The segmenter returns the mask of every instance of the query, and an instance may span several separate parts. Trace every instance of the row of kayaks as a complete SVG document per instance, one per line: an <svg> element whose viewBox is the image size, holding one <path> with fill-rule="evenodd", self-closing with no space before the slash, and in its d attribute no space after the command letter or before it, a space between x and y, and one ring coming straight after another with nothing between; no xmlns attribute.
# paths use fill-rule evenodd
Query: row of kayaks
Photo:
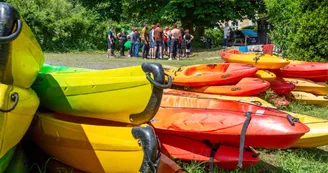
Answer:
<svg viewBox="0 0 328 173"><path fill-rule="evenodd" d="M225 169L234 169L238 166L244 168L254 165L260 160L259 154L252 147L276 149L316 147L327 144L328 133L326 120L277 110L271 105L257 97L236 97L168 89L172 83L177 86L190 87L190 90L195 91L203 87L241 83L238 87L222 88L222 93L241 90L252 82L267 88L266 81L252 78L257 75L265 75L266 71L258 72L259 67L255 65L235 63L208 64L183 67L178 69L165 71L159 63L145 63L139 66L105 70L95 70L43 64L44 59L42 51L33 34L18 13L10 4L0 2L0 18L7 28L1 31L0 41L4 50L0 55L6 60L1 71L1 120L0 167L1 172L17 168L23 161L15 164L13 158L19 151L17 146L27 130L26 140L31 140L49 157L58 161L48 164L56 173L63 167L67 170L78 170L97 173L110 172L175 172L179 170L186 172L164 155L183 160L209 161ZM255 58L255 64L266 58Z"/></svg>

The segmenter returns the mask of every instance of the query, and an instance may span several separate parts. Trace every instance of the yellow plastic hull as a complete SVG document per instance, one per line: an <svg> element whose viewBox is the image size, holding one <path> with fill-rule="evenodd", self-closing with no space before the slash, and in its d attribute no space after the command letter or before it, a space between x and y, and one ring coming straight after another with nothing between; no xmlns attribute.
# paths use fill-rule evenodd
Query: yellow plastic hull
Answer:
<svg viewBox="0 0 328 173"><path fill-rule="evenodd" d="M272 80L276 79L276 75L273 73L267 70L258 70L256 74L255 73L255 77L257 77L265 80L269 82L274 81Z"/></svg>
<svg viewBox="0 0 328 173"><path fill-rule="evenodd" d="M23 19L23 28L20 34L14 41L10 43L9 54L5 68L4 72L0 72L0 75L3 81L2 83L13 85L11 84L24 88L29 88L35 80L38 74L38 73L44 62L44 56L41 48L34 35L28 25L27 25Z"/></svg>
<svg viewBox="0 0 328 173"><path fill-rule="evenodd" d="M326 106L328 105L328 100L327 96L317 96L310 93L298 91L293 91L291 92L295 99L299 101L304 102L307 104L315 104L319 105Z"/></svg>
<svg viewBox="0 0 328 173"><path fill-rule="evenodd" d="M49 155L55 157L65 164L84 171L96 173L113 172L113 173L138 172L142 164L144 155L142 148L139 144L137 139L133 138L132 131L133 127L123 126L117 123L93 119L47 113L38 113L29 130L29 133L32 137L35 143L44 151Z"/></svg>
<svg viewBox="0 0 328 173"><path fill-rule="evenodd" d="M228 62L233 63L238 63L251 64L259 68L260 69L278 69L286 66L290 63L289 60L285 59L282 58L277 56L265 54L261 56L260 55L252 54L230 54L228 58L227 59ZM258 57L258 60L256 60L256 57Z"/></svg>
<svg viewBox="0 0 328 173"><path fill-rule="evenodd" d="M155 87L147 80L145 73L140 66L132 67L76 73L56 73L40 74L32 87L38 95L41 101L41 105L44 107L54 111L77 116L109 120L134 124L141 124L149 121L155 115L160 104L162 94L162 90Z"/></svg>
<svg viewBox="0 0 328 173"><path fill-rule="evenodd" d="M323 82L314 82L310 80L306 79L298 78L283 78L285 81L293 83L296 86L294 90L297 91L302 91L307 92L318 95L327 95L328 93L328 84Z"/></svg>
<svg viewBox="0 0 328 173"><path fill-rule="evenodd" d="M14 86L0 84L0 105L1 109L8 109L13 106L13 102L11 99L12 93L18 93L19 99L16 107L12 111L8 112L0 112L0 158L4 156L4 154L17 144L22 138L26 132L28 128L39 105L39 100L35 92L31 89L26 89Z"/></svg>

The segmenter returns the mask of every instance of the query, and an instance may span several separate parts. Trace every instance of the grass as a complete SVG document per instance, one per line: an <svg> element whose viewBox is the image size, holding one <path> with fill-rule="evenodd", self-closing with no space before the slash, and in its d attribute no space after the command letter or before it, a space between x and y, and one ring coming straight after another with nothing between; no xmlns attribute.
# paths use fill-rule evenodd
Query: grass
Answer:
<svg viewBox="0 0 328 173"><path fill-rule="evenodd" d="M219 173L224 172L247 173L263 172L264 173L299 173L303 172L310 173L319 173L328 172L328 146L324 146L319 148L307 149L270 150L264 149L257 150L261 153L261 161L256 165L247 169L239 169L232 171L227 171L217 168L214 171ZM216 49L211 50L201 50L195 51L194 56L189 59L185 59L180 61L154 60L144 60L140 59L123 57L111 58L107 58L105 52L99 53L56 54L48 53L45 55L46 59L46 63L54 65L64 65L78 67L102 69L114 68L135 65L141 64L143 62L158 62L164 65L173 66L189 65L193 64L208 63L217 63L222 62L219 56L220 50ZM282 109L294 112L328 119L328 108L312 105L307 105L291 102L289 106ZM185 168L191 173L203 173L208 172L206 164L194 162L185 162L177 161L181 166Z"/></svg>

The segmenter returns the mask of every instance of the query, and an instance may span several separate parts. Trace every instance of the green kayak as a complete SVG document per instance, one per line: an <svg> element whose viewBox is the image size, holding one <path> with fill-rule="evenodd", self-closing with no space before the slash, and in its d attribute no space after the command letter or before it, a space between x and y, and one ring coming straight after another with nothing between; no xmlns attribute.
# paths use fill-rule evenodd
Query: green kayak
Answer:
<svg viewBox="0 0 328 173"><path fill-rule="evenodd" d="M6 169L10 163L13 159L14 154L16 149L16 146L12 148L1 158L0 159L0 173L3 173Z"/></svg>
<svg viewBox="0 0 328 173"><path fill-rule="evenodd" d="M27 162L27 156L26 156L22 147L18 146L15 152L14 153L13 157L9 165L5 171L5 173L28 173L29 171L29 166Z"/></svg>

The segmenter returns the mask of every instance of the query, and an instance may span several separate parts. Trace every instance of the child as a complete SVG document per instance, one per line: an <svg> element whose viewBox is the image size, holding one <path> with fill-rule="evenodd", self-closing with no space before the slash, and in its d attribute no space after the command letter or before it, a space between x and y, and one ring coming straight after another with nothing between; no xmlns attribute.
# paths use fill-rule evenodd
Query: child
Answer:
<svg viewBox="0 0 328 173"><path fill-rule="evenodd" d="M185 39L186 51L186 55L188 59L191 51L191 42L193 39L194 38L193 35L192 36L189 32L189 29L187 29L186 31L185 29L184 41Z"/></svg>

